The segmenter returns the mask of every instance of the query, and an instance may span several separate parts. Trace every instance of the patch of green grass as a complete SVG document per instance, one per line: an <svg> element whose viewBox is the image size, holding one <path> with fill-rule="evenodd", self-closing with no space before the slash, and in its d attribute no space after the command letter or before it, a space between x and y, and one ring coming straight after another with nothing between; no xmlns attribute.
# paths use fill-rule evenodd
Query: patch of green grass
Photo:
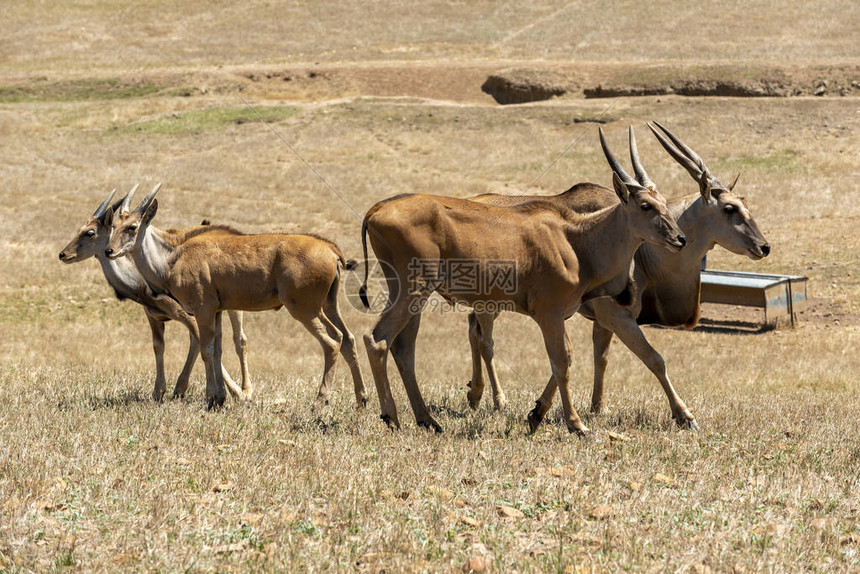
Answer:
<svg viewBox="0 0 860 574"><path fill-rule="evenodd" d="M197 133L221 129L228 125L252 122L259 122L261 118L268 123L284 120L297 114L299 109L291 107L261 106L252 110L245 106L237 106L196 110L180 113L176 113L163 117L129 125L117 130L125 133L135 132L158 134Z"/></svg>
<svg viewBox="0 0 860 574"><path fill-rule="evenodd" d="M799 152L791 148L784 148L765 155L751 155L745 154L735 157L721 157L720 160L731 169L743 171L751 170L758 171L784 173L796 173L800 167L798 160L800 156Z"/></svg>
<svg viewBox="0 0 860 574"><path fill-rule="evenodd" d="M78 564L74 552L74 547L67 549L59 550L55 558L54 563L56 568L60 569L68 567L73 567Z"/></svg>
<svg viewBox="0 0 860 574"><path fill-rule="evenodd" d="M82 101L127 99L147 97L161 91L163 87L148 81L127 81L116 78L88 78L51 82L44 78L37 78L29 83L6 86L0 86L0 103L9 103L51 101Z"/></svg>

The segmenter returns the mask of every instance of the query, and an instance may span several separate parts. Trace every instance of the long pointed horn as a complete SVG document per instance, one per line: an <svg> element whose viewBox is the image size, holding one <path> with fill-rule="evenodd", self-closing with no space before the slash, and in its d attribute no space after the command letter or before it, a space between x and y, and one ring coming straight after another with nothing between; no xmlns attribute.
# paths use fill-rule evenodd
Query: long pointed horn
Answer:
<svg viewBox="0 0 860 574"><path fill-rule="evenodd" d="M650 124L647 124L649 128L664 148L681 166L685 168L696 181L698 181L703 172L694 162L679 151L658 131Z"/></svg>
<svg viewBox="0 0 860 574"><path fill-rule="evenodd" d="M682 152L699 167L701 171L709 171L701 157L675 135L670 132L667 128L655 120L653 123L659 127L670 139L677 147Z"/></svg>
<svg viewBox="0 0 860 574"><path fill-rule="evenodd" d="M116 193L117 189L115 187L110 193L106 199L101 203L95 211L92 216L94 218L100 218L105 212L112 199Z"/></svg>
<svg viewBox="0 0 860 574"><path fill-rule="evenodd" d="M625 184L635 184L636 182L623 168L618 160L610 150L605 140L602 128L600 126L598 129L600 143L606 158L613 172L617 174Z"/></svg>
<svg viewBox="0 0 860 574"><path fill-rule="evenodd" d="M733 190L736 185L738 181L740 176L740 172L739 171L735 178L732 182L728 187L729 192L730 191L734 191Z"/></svg>
<svg viewBox="0 0 860 574"><path fill-rule="evenodd" d="M121 213L130 211L130 207L131 201L133 197L139 186L137 183L127 195L123 199L120 208Z"/></svg>
<svg viewBox="0 0 860 574"><path fill-rule="evenodd" d="M162 185L161 183L157 183L153 189L141 202L135 211L143 213L148 209L152 201L160 189Z"/></svg>
<svg viewBox="0 0 860 574"><path fill-rule="evenodd" d="M630 156L636 176L637 180L642 186L656 192L656 185L648 176L640 160L633 128L631 124L629 127L629 146Z"/></svg>

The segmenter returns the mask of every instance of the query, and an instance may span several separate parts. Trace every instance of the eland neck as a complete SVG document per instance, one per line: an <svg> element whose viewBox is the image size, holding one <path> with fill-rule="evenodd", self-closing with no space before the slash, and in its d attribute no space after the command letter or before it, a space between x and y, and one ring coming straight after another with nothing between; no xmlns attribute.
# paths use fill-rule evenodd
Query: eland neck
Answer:
<svg viewBox="0 0 860 574"><path fill-rule="evenodd" d="M156 291L167 292L170 273L169 262L175 248L162 237L162 233L151 226L147 226L142 231L131 253L132 258L138 270L149 285Z"/></svg>
<svg viewBox="0 0 860 574"><path fill-rule="evenodd" d="M116 292L125 297L134 299L144 285L144 281L141 275L137 270L134 262L125 257L113 260L102 254L97 254L96 258L100 265L106 279Z"/></svg>
<svg viewBox="0 0 860 574"><path fill-rule="evenodd" d="M568 234L568 238L591 285L601 285L615 278L623 278L625 284L629 272L630 264L637 249L645 241L634 236L630 229L628 218L621 203L569 220L576 232Z"/></svg>

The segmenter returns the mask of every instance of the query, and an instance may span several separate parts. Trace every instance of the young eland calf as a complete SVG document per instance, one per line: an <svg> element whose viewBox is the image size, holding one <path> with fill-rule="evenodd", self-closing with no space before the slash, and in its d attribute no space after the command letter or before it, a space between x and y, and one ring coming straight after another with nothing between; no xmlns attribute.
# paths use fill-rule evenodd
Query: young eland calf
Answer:
<svg viewBox="0 0 860 574"><path fill-rule="evenodd" d="M552 203L539 200L505 208L459 199L428 195L402 195L377 203L366 213L362 231L365 259L367 231L376 257L382 262L389 288L389 300L374 329L364 338L386 424L400 428L387 374L387 355L391 351L404 383L417 423L441 433L441 428L431 416L420 393L414 373L415 343L426 298L435 291L450 302L472 306L489 306L515 311L532 317L540 327L552 370L551 383L560 389L565 422L569 430L584 436L588 431L573 407L568 383L571 354L564 323L588 298L619 295L627 288L632 257L641 243L647 241L679 251L687 242L659 193L634 183L625 183L613 172L613 185L619 203L588 214L581 214ZM472 262L480 289L460 289L452 272L454 262ZM500 264L507 264L512 280L500 284L494 274ZM360 291L366 304L366 288Z"/></svg>
<svg viewBox="0 0 860 574"><path fill-rule="evenodd" d="M246 235L189 235L183 243L176 245L166 241L151 224L157 210L156 187L134 210L130 210L131 197L127 196L113 215L111 236L104 253L110 260L130 255L138 269L158 297L175 299L185 311L195 316L200 332L201 350L207 369L207 401L209 408L222 405L225 397L224 382L217 368L221 357L221 311L226 310L261 311L285 308L319 341L324 353L324 372L314 407L320 407L328 401L338 350L348 363L352 373L356 398L360 407L366 403L366 396L353 338L340 316L337 299L341 270L353 268L334 243L314 235L272 234Z"/></svg>
<svg viewBox="0 0 860 574"><path fill-rule="evenodd" d="M166 391L166 381L164 369L164 331L166 321L176 320L188 328L190 340L188 352L184 366L177 380L173 394L174 398L185 396L192 369L199 353L199 343L197 325L193 317L186 313L174 299L156 298L131 260L127 258L112 260L104 255L110 235L110 225L105 222L110 212L121 204L118 200L113 206L109 204L117 190L113 190L79 230L76 235L59 254L59 260L68 264L80 262L93 257L98 261L106 280L120 300L129 299L143 306L151 330L156 363L156 378L152 396L154 400L161 401ZM229 312L233 329L234 341L242 372L242 388L240 389L222 366L222 372L230 393L239 398L251 398L252 390L247 364L247 338L244 332L242 312ZM200 226L181 230L169 230L163 234L167 241L179 242L184 235L192 232L223 233L223 228Z"/></svg>

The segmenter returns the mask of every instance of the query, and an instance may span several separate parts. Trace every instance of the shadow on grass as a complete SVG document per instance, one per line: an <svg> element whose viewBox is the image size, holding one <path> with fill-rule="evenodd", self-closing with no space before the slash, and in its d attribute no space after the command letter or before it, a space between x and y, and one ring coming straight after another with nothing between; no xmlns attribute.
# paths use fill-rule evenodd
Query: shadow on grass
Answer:
<svg viewBox="0 0 860 574"><path fill-rule="evenodd" d="M88 395L79 395L65 396L60 398L57 403L57 408L62 411L68 411L78 408L84 407L93 410L126 408L132 405L153 402L149 393L144 393L137 389L126 389L124 390L114 391L102 396L90 394Z"/></svg>
<svg viewBox="0 0 860 574"><path fill-rule="evenodd" d="M719 320L715 319L701 318L698 325L693 330L695 331L709 333L731 334L754 335L769 332L774 330L774 326L765 323L757 322L734 320Z"/></svg>
<svg viewBox="0 0 860 574"><path fill-rule="evenodd" d="M622 431L635 429L641 431L657 432L675 428L675 424L667 414L661 411L643 407L614 408L607 414L595 414L587 411L582 414L583 421L593 429L598 428L605 430L611 430ZM560 412L555 418L559 424L563 424Z"/></svg>
<svg viewBox="0 0 860 574"><path fill-rule="evenodd" d="M691 331L698 332L720 334L756 335L773 331L775 326L759 322L735 320L727 320L700 318L698 325ZM678 330L678 329L656 325L647 325L650 329L669 330Z"/></svg>
<svg viewBox="0 0 860 574"><path fill-rule="evenodd" d="M318 431L322 434L327 434L341 429L341 421L334 419L327 421L320 417L315 417L305 421L292 423L290 427L292 431L299 433L310 431Z"/></svg>
<svg viewBox="0 0 860 574"><path fill-rule="evenodd" d="M430 404L427 409L434 415L444 416L457 419L462 419L467 417L466 412L457 410L447 405L438 405Z"/></svg>

